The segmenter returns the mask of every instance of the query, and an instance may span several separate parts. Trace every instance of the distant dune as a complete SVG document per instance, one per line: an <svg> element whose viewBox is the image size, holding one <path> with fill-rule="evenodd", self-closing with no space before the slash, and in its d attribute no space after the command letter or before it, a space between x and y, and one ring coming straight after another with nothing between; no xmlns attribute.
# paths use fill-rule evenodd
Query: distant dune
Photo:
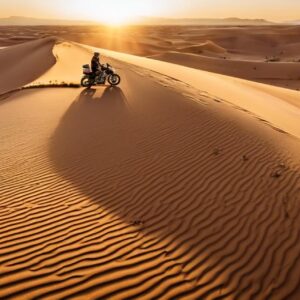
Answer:
<svg viewBox="0 0 300 300"><path fill-rule="evenodd" d="M131 21L130 24L153 25L269 25L274 23L263 19L244 19L236 18L214 19L207 19L203 18L193 19L176 19L143 17L139 17ZM94 25L98 23L92 21L74 20L68 20L46 19L33 18L29 17L15 16L0 19L0 26L11 26L16 25L20 26L49 25L47 26L56 25Z"/></svg>
<svg viewBox="0 0 300 300"><path fill-rule="evenodd" d="M179 50L182 52L197 54L204 54L208 52L212 54L224 54L228 51L226 49L222 47L211 41L207 41L203 43L198 44L200 45L195 45L187 47L180 48Z"/></svg>
<svg viewBox="0 0 300 300"><path fill-rule="evenodd" d="M144 24L149 25L190 25L188 26L197 25L228 25L226 26L243 25L247 26L252 25L270 25L275 23L267 20L261 19L252 19L230 18L221 18L219 19L215 18L208 19L210 18L187 18L183 19L169 18L158 18L144 17L135 22L136 23Z"/></svg>
<svg viewBox="0 0 300 300"><path fill-rule="evenodd" d="M293 20L289 21L286 22L284 23L296 25L300 25L300 20Z"/></svg>
<svg viewBox="0 0 300 300"><path fill-rule="evenodd" d="M12 17L4 18L0 18L0 26L52 26L57 25L55 26L61 25L59 26L78 25L94 25L98 23L94 22L77 20L70 20L48 19L42 19L29 17L17 16L10 16Z"/></svg>
<svg viewBox="0 0 300 300"><path fill-rule="evenodd" d="M14 45L46 37L52 38L54 36L60 38L111 50L162 60L194 68L251 80L296 90L300 90L300 26L294 25L256 26L254 31L252 26L219 26L215 25L205 26L130 26L112 29L104 26L93 25L89 26L20 26L0 27L0 47Z"/></svg>
<svg viewBox="0 0 300 300"><path fill-rule="evenodd" d="M270 84L295 89L299 89L300 85L299 79L300 77L300 64L288 62L274 63L254 61L224 59L220 58L220 54L225 54L224 52L216 51L218 48L209 49L204 51L202 47L200 47L202 55L203 56L192 54L194 50L199 51L198 47L190 49L190 48L182 50L187 53L174 52L170 52L159 55L156 55L151 58L153 58L189 67L227 75Z"/></svg>

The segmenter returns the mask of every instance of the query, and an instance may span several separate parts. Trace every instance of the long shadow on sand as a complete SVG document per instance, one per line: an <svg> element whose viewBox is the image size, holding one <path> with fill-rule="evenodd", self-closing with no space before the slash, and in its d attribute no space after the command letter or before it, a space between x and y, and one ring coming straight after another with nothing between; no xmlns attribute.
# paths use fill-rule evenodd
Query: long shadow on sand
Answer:
<svg viewBox="0 0 300 300"><path fill-rule="evenodd" d="M120 88L107 88L103 90L84 90L69 108L53 135L50 147L50 156L56 171L99 207L129 226L136 226L150 238L141 248L135 248L142 256L147 250L160 251L165 260L181 264L182 271L186 274L184 281L192 282L195 290L203 288L202 299L224 287L228 287L227 294L247 291L249 285L256 276L253 270L258 269L262 277L257 279L261 285L257 291L258 295L267 283L263 278L269 273L270 265L266 263L266 256L274 255L278 243L286 237L283 233L279 239L277 232L281 227L276 207L281 205L278 199L278 191L285 191L285 183L281 184L270 176L270 168L274 162L273 148L266 148L263 142L257 143L257 137L224 118L219 117L197 104L186 104L174 94L171 101L163 100L170 96L170 91L157 100L153 95L151 101L142 101L134 107L142 110L144 114L136 113L129 109L126 98ZM244 159L249 154L252 160Z"/></svg>
<svg viewBox="0 0 300 300"><path fill-rule="evenodd" d="M77 99L74 101L61 121L53 137L53 141L51 147L51 157L55 163L55 166L60 170L65 169L62 167L78 167L73 177L69 178L68 173L63 173L66 177L79 185L86 183L90 185L93 180L82 177L82 168L94 167L100 171L106 165L107 159L117 146L119 149L120 134L122 137L123 128L118 126L121 122L127 122L128 116L128 110L125 97L121 89L117 88L105 88L104 90L88 89L83 90ZM94 180L98 176L96 172Z"/></svg>

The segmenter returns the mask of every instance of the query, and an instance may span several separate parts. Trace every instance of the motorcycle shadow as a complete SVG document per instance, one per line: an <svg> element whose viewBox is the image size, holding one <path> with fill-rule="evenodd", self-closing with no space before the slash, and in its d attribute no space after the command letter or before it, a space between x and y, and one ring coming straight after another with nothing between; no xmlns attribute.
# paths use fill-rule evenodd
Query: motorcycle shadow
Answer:
<svg viewBox="0 0 300 300"><path fill-rule="evenodd" d="M94 155L94 149L99 147L104 153L106 148L108 152L114 147L110 145L113 140L120 140L120 128L125 128L131 118L127 105L127 101L125 96L120 88L115 88L107 87L105 90L101 89L84 89L72 103L62 118L53 134L50 145L50 156L58 171L63 173L68 179L70 174L65 174L65 169L72 166L76 157L80 159L85 166L91 163L91 167L96 164L88 157Z"/></svg>
<svg viewBox="0 0 300 300"><path fill-rule="evenodd" d="M127 103L127 100L121 88L108 86L104 90L100 90L95 88L87 88L82 91L79 96L76 102L87 102L89 101L98 102L98 104L102 104L109 103L112 105L118 103L123 104Z"/></svg>

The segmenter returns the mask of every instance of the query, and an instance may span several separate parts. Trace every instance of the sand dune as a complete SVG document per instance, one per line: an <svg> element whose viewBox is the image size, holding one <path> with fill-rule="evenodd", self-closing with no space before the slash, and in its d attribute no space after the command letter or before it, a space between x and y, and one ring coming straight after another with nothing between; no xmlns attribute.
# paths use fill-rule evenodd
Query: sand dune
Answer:
<svg viewBox="0 0 300 300"><path fill-rule="evenodd" d="M259 82L267 83L272 85L276 85L287 88L298 89L300 88L300 63L284 62L273 63L256 61L236 60L228 60L223 54L223 58L217 57L212 57L189 54L189 53L170 52L163 54L154 56L153 58L169 62L207 71L237 77ZM212 56L220 55L215 52Z"/></svg>
<svg viewBox="0 0 300 300"><path fill-rule="evenodd" d="M203 43L201 43L201 44L188 47L181 48L180 51L182 52L196 54L205 54L203 53L210 54L223 54L227 52L228 51L224 48L211 41L207 41Z"/></svg>
<svg viewBox="0 0 300 300"><path fill-rule="evenodd" d="M119 88L102 87L95 89L41 89L25 90L14 94L0 103L0 151L0 271L1 281L0 298L7 299L298 299L300 295L299 201L300 181L300 140L289 133L297 133L291 124L296 120L297 106L291 104L294 92L153 60L102 50L107 60L117 68L123 80ZM58 62L36 81L48 82L59 73L63 81L74 80L75 68L90 58L91 48L64 43L55 46L53 51ZM263 119L275 118L269 127ZM65 69L74 61L73 71ZM257 119L256 112L264 116ZM244 110L248 102L249 111ZM46 52L44 59L50 58Z"/></svg>
<svg viewBox="0 0 300 300"><path fill-rule="evenodd" d="M260 82L296 90L300 89L299 73L300 51L300 26L294 25L262 26L131 26L120 28L113 28L101 26L18 26L0 27L0 47L23 43L32 40L55 36L64 39L101 48L157 59L199 69Z"/></svg>
<svg viewBox="0 0 300 300"><path fill-rule="evenodd" d="M300 129L299 125L300 111L300 96L299 92L244 80L194 69L188 68L174 64L134 56L101 49L100 51L107 57L125 62L131 65L131 69L133 65L156 73L148 72L148 76L155 77L160 82L168 86L170 85L181 88L192 98L197 98L197 95L201 94L217 100L222 100L251 113L265 122L271 124L276 127L300 138ZM96 48L85 46L92 53Z"/></svg>
<svg viewBox="0 0 300 300"><path fill-rule="evenodd" d="M11 26L7 27L0 26L0 46L6 46L27 41L29 39L37 39L49 36L55 36L101 48L106 48L112 50L126 52L130 54L141 55L153 55L171 51L177 51L182 48L195 47L209 43L225 49L229 53L231 58L244 58L248 60L264 60L267 58L277 57L282 61L290 61L299 60L300 26L293 25L279 26L185 26L132 26L116 29L100 26Z"/></svg>
<svg viewBox="0 0 300 300"><path fill-rule="evenodd" d="M40 76L52 66L55 64L55 59L52 53L52 49L55 43L56 39L52 38L47 38L7 48L0 51L1 76L0 85L0 94L8 92L31 82Z"/></svg>
<svg viewBox="0 0 300 300"><path fill-rule="evenodd" d="M32 82L27 85L34 86L42 84L52 84L73 83L78 84L81 78L82 74L82 65L90 63L92 54L77 47L74 47L73 43L66 42L58 42L53 50L53 54L56 59L56 63L41 76Z"/></svg>

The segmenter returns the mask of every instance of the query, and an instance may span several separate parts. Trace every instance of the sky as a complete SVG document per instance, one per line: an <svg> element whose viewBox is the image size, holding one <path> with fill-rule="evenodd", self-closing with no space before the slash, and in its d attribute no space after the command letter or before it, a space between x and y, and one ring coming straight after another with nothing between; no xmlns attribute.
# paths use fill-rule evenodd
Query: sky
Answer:
<svg viewBox="0 0 300 300"><path fill-rule="evenodd" d="M17 16L23 16L45 18L76 19L85 20L107 21L111 20L127 22L137 16L153 16L166 17L211 18L236 17L247 18L262 18L270 20L278 21L294 19L300 19L300 0L200 0L102 0L11 0L0 0L0 17Z"/></svg>

